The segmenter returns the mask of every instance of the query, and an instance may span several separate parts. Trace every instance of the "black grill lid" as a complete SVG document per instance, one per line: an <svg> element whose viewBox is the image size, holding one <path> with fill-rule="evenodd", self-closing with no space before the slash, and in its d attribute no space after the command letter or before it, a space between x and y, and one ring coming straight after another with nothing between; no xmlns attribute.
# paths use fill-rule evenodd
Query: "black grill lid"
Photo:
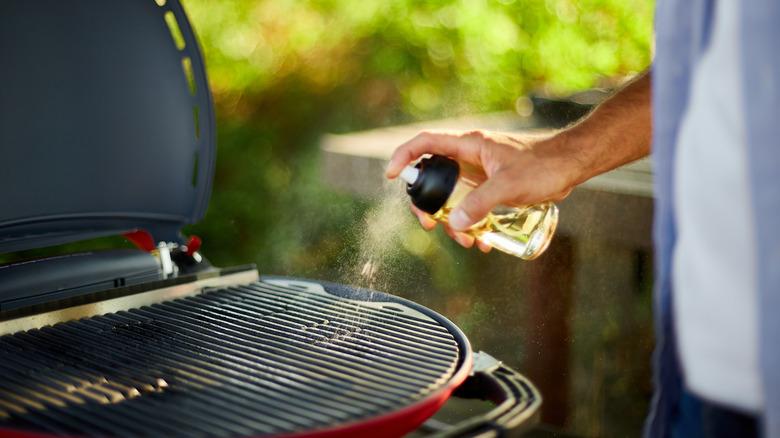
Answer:
<svg viewBox="0 0 780 438"><path fill-rule="evenodd" d="M6 0L0 2L0 187L0 252L46 246L141 228L149 230L157 240L176 241L181 226L197 221L205 212L210 191L215 151L213 111L202 59L186 16L177 0L102 1Z"/></svg>

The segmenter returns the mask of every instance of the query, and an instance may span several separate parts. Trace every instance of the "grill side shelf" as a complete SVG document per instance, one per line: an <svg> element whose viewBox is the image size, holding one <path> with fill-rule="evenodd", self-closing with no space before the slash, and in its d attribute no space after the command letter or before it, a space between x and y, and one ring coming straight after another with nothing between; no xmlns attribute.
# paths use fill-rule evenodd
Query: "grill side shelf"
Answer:
<svg viewBox="0 0 780 438"><path fill-rule="evenodd" d="M249 283L258 279L258 274L253 265L241 270L217 270L152 282L140 285L116 288L87 295L8 311L0 311L0 336L26 330L33 329L81 318L90 317L107 313L120 311L190 295L200 294L205 288Z"/></svg>

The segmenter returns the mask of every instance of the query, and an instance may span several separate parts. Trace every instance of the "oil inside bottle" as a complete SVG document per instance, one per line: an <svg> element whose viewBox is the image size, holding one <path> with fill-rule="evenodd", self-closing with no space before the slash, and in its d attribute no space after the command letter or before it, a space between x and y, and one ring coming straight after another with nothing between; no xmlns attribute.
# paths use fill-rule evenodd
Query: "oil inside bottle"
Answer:
<svg viewBox="0 0 780 438"><path fill-rule="evenodd" d="M552 202L547 202L523 207L500 206L492 210L487 216L467 230L468 234L501 251L528 261L539 256L548 246L556 229L558 218L558 209ZM400 174L401 179L407 182L407 191L416 207L430 214L437 221L447 223L451 212L472 190L487 179L481 168L462 163L441 155L433 155L422 159L415 165L404 168Z"/></svg>
<svg viewBox="0 0 780 438"><path fill-rule="evenodd" d="M471 227L466 233L472 235L496 249L514 256L527 260L531 260L539 256L548 246L554 233L558 220L558 209L551 201L539 204L523 207L497 207L482 220ZM449 214L476 185L467 179L460 179L455 185L451 194L442 208L431 216L439 222L447 223Z"/></svg>

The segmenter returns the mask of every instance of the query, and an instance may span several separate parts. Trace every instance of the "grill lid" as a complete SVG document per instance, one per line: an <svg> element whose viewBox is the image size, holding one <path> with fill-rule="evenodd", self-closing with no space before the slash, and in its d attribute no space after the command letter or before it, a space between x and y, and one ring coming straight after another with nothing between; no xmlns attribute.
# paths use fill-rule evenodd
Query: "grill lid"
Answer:
<svg viewBox="0 0 780 438"><path fill-rule="evenodd" d="M470 346L460 331L444 318L419 305L384 294L328 285L285 281L271 279L238 287L215 289L199 295L0 337L0 426L81 436L212 436L283 434L318 431L332 433L334 428L397 412L461 382L469 370ZM374 436L395 436L414 428L416 424L401 425L396 421L374 432Z"/></svg>
<svg viewBox="0 0 780 438"><path fill-rule="evenodd" d="M65 2L55 0L9 0L0 2L0 115L0 205L0 252L46 246L141 228L151 231L157 241L178 241L178 229L203 217L209 197L215 150L213 111L202 59L194 35L178 0L147 0L115 2L96 0Z"/></svg>

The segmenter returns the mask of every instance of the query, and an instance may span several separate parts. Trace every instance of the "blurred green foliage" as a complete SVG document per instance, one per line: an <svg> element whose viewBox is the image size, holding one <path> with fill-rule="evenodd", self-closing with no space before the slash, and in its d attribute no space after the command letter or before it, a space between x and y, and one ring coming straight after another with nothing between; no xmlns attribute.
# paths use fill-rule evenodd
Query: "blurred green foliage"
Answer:
<svg viewBox="0 0 780 438"><path fill-rule="evenodd" d="M421 2L409 0L182 0L203 48L218 115L219 143L215 187L207 219L191 230L206 236L208 253L220 264L256 261L266 272L311 272L329 265L345 247L344 230L360 218L364 204L321 188L317 176L317 140L323 132L344 132L408 121L497 110L511 110L518 98L529 93L562 95L595 86L608 86L647 67L651 57L652 1L640 0L442 0Z"/></svg>
<svg viewBox="0 0 780 438"><path fill-rule="evenodd" d="M652 2L644 0L443 0L422 2L410 0L322 0L226 1L184 0L205 49L214 94L252 96L296 84L307 94L322 96L348 88L350 96L336 111L349 104L371 122L380 123L394 117L436 117L448 114L511 108L514 99L531 91L563 94L601 84L645 69L650 59Z"/></svg>

